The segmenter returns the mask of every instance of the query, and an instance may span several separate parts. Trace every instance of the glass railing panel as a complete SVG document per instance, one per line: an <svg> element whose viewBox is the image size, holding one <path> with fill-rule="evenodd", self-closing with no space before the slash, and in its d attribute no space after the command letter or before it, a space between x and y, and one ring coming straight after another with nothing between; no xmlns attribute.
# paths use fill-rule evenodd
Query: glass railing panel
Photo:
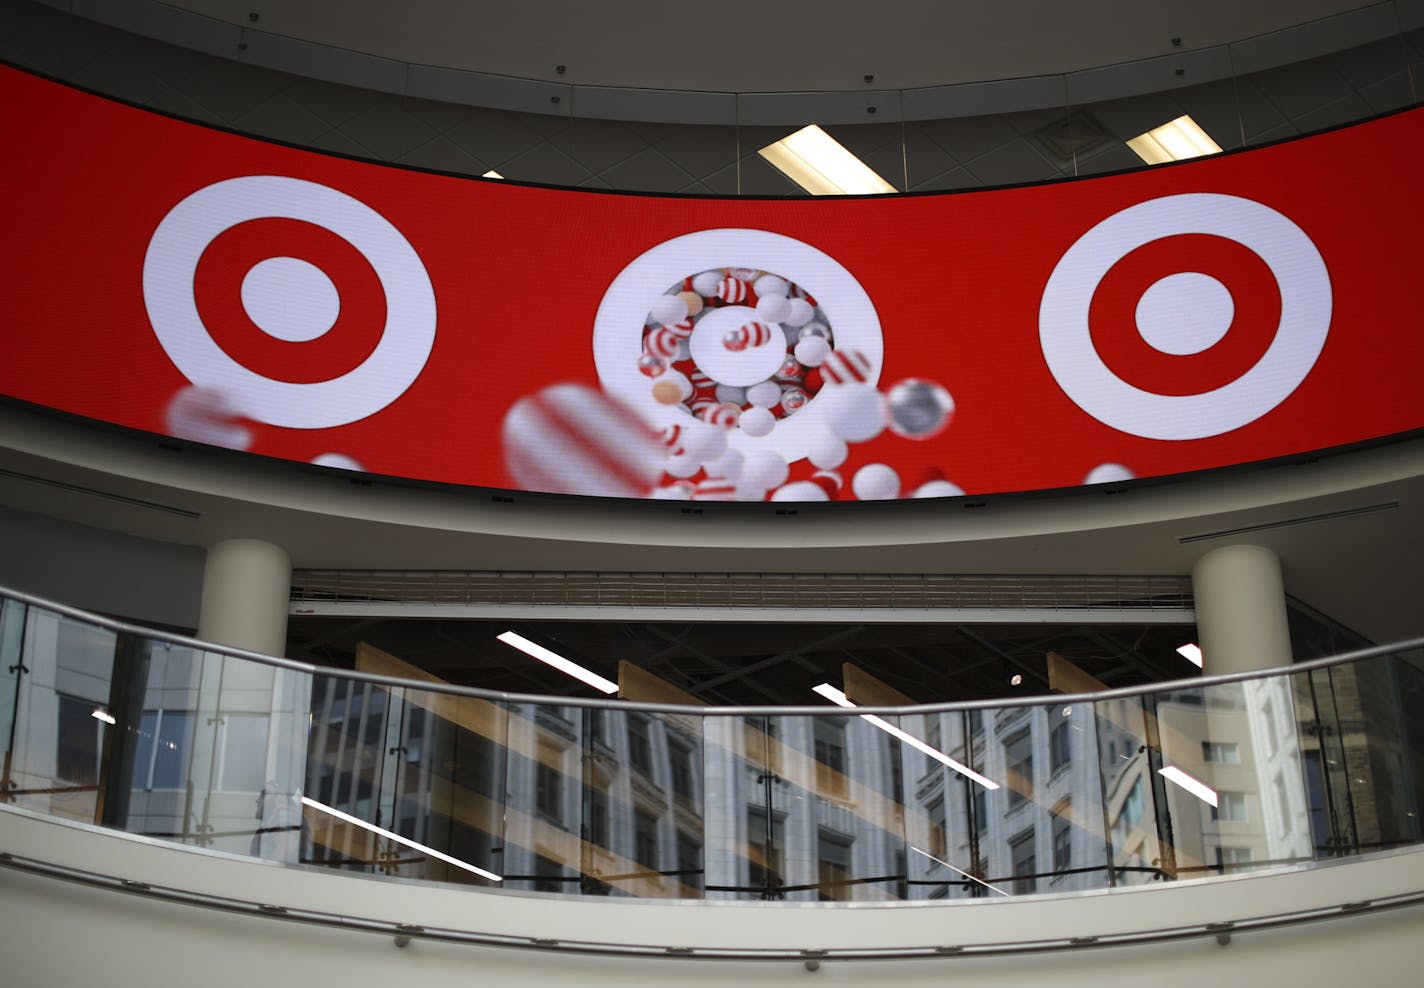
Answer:
<svg viewBox="0 0 1424 988"><path fill-rule="evenodd" d="M11 802L11 792L18 787L18 782L12 778L13 751L16 734L16 716L19 700L20 683L23 673L22 653L27 615L27 606L17 601L5 599L0 601L0 747L0 790L0 802Z"/></svg>
<svg viewBox="0 0 1424 988"><path fill-rule="evenodd" d="M768 792L767 811L772 818L771 843L780 871L775 897L795 901L882 901L904 898L907 890L901 743L887 732L859 716L838 714L829 716L768 718L768 739L774 776Z"/></svg>
<svg viewBox="0 0 1424 988"><path fill-rule="evenodd" d="M772 728L766 717L706 716L703 720L705 836L704 852L704 897L715 900L756 900L775 897L782 883L783 871L781 821L772 810L771 789L777 784L773 753L779 758L779 746L770 734Z"/></svg>
<svg viewBox="0 0 1424 988"><path fill-rule="evenodd" d="M115 725L111 679L119 636L112 631L35 606L25 610L19 649L13 649L14 629L8 629L7 642L18 655L10 728L10 747L6 769L6 800L16 805L67 819L94 823L100 816L103 786L108 782L105 753L123 727ZM18 620L19 615L12 612L5 616Z"/></svg>
<svg viewBox="0 0 1424 988"><path fill-rule="evenodd" d="M1157 746L1157 723L1149 697L1133 696L1102 699L1093 703L1097 732L1098 765L1108 851L1112 867L1111 885L1120 886L1136 885L1173 877L1170 840L1164 837L1165 812L1159 813L1161 782L1156 770L1162 766Z"/></svg>
<svg viewBox="0 0 1424 988"><path fill-rule="evenodd" d="M972 780L971 811L979 879L967 892L976 897L1074 891L1105 887L1111 881L1103 835L1104 818L1094 711L1091 704L1053 704L1007 707L983 711L983 735L973 740L974 768L984 781Z"/></svg>
<svg viewBox="0 0 1424 988"><path fill-rule="evenodd" d="M518 703L510 705L506 735L505 838L503 848L504 888L515 890L577 894L581 889L585 858L583 846L583 734L586 711L581 707ZM639 869L632 869L615 876L626 881L638 877Z"/></svg>
<svg viewBox="0 0 1424 988"><path fill-rule="evenodd" d="M969 898L988 892L979 857L980 817L975 817L975 808L983 806L984 787L931 754L908 744L902 744L900 754L905 808L907 899ZM967 768L974 764L984 744L984 711L973 711L973 718L966 712L911 715L898 718L897 725L909 735Z"/></svg>
<svg viewBox="0 0 1424 988"><path fill-rule="evenodd" d="M1306 791L1314 857L1320 859L1354 853L1358 842L1350 788L1347 779L1345 754L1328 670L1320 669L1291 675L1301 756L1302 777Z"/></svg>
<svg viewBox="0 0 1424 988"><path fill-rule="evenodd" d="M1294 715L1295 701L1289 676L1270 677L1153 694L1151 705L1160 763L1154 766L1163 841L1169 845L1172 873L1179 878L1192 878L1306 863L1314 858L1307 788L1301 771L1302 754Z"/></svg>
<svg viewBox="0 0 1424 988"><path fill-rule="evenodd" d="M602 709L579 709L584 722L582 820L578 865L582 880L581 891L590 894L670 898L701 898L705 881L707 779L700 716Z"/></svg>
<svg viewBox="0 0 1424 988"><path fill-rule="evenodd" d="M1332 726L1339 738L1345 787L1348 791L1357 842L1356 853L1398 846L1420 839L1407 730L1400 701L1401 677L1409 672L1391 655L1381 655L1325 670L1335 716Z"/></svg>

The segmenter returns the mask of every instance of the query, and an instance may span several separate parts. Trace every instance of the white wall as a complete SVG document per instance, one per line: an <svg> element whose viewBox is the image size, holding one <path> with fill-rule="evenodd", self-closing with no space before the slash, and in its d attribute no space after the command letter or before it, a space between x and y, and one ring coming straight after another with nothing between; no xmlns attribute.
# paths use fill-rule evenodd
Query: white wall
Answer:
<svg viewBox="0 0 1424 988"><path fill-rule="evenodd" d="M555 985L723 984L777 985L814 977L812 984L938 985L958 976L982 985L1193 986L1281 982L1301 986L1350 984L1413 985L1424 956L1418 906L1236 935L1227 946L1209 937L1135 947L1074 948L1035 955L874 961L826 960L813 975L796 960L758 962L594 956L417 941L399 950L388 936L178 905L0 868L0 929L5 931L5 981L19 985L75 985L99 979L112 986L190 983L247 988L254 984L389 985L417 977L422 985ZM605 900L592 902L455 889L307 871L184 850L0 809L0 850L113 875L269 903L425 925L559 938L704 946L835 947L970 943L1141 930L1330 905L1412 891L1424 884L1424 850L1273 876L1030 900L871 908L800 904L664 904Z"/></svg>

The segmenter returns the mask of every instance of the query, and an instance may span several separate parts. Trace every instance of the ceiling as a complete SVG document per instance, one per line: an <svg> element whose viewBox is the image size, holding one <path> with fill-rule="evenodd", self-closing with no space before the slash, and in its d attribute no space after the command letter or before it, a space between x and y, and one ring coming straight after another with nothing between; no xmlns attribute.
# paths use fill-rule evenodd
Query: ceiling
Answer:
<svg viewBox="0 0 1424 988"><path fill-rule="evenodd" d="M1144 3L1139 0L997 0L977 3L949 0L894 0L868 5L858 0L793 0L720 8L643 0L591 3L581 0L524 0L518 3L473 3L463 0L293 0L165 0L168 5L248 29L405 62L583 85L701 91L754 92L843 90L866 86L896 89L1062 73L1228 44L1350 11L1385 5L1362 0L1195 0L1191 3Z"/></svg>

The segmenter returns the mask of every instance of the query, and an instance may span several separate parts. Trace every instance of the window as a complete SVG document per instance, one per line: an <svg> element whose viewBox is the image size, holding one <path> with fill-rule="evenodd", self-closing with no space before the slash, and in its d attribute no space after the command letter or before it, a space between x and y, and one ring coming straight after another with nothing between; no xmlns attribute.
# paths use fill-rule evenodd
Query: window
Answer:
<svg viewBox="0 0 1424 988"><path fill-rule="evenodd" d="M692 801L696 799L696 792L692 762L692 753L685 745L669 741L668 746L671 788L675 796L684 800Z"/></svg>
<svg viewBox="0 0 1424 988"><path fill-rule="evenodd" d="M265 788L269 716L260 714L224 714L220 721L222 755L219 788L231 792L258 792Z"/></svg>
<svg viewBox="0 0 1424 988"><path fill-rule="evenodd" d="M1234 742L1224 742L1202 741L1203 760L1209 763L1230 764L1240 764L1239 745Z"/></svg>
<svg viewBox="0 0 1424 988"><path fill-rule="evenodd" d="M638 772L646 777L651 777L653 762L649 723L647 718L637 714L628 714L627 726L630 765Z"/></svg>
<svg viewBox="0 0 1424 988"><path fill-rule="evenodd" d="M1034 877L1037 871L1035 837L1034 828L1029 828L1010 840L1010 849L1012 864L1012 873L1014 877L1013 890L1014 894L1029 894L1035 891L1036 881Z"/></svg>
<svg viewBox="0 0 1424 988"><path fill-rule="evenodd" d="M946 815L944 798L940 796L927 806L927 813L929 825L929 831L928 850L931 855L942 860L948 857L947 840Z"/></svg>
<svg viewBox="0 0 1424 988"><path fill-rule="evenodd" d="M974 787L972 802L974 818L974 827L976 834L982 835L988 828L987 792L983 788Z"/></svg>
<svg viewBox="0 0 1424 988"><path fill-rule="evenodd" d="M1033 752L1030 731L1024 730L1005 741L1009 795L1008 801L1011 810L1028 800L1032 799L1034 790L1033 767Z"/></svg>
<svg viewBox="0 0 1424 988"><path fill-rule="evenodd" d="M639 810L635 810L634 833L634 859L640 865L654 871L658 870L659 857L658 818Z"/></svg>
<svg viewBox="0 0 1424 988"><path fill-rule="evenodd" d="M817 794L843 798L848 794L845 754L845 720L817 716L814 726Z"/></svg>
<svg viewBox="0 0 1424 988"><path fill-rule="evenodd" d="M535 806L540 815L551 820L559 820L562 814L562 774L558 769L541 758L536 767ZM544 749L540 753L552 760L556 756Z"/></svg>
<svg viewBox="0 0 1424 988"><path fill-rule="evenodd" d="M818 898L822 901L844 900L850 898L850 888L847 883L851 875L851 849L853 838L823 829L818 832L817 850L818 860Z"/></svg>
<svg viewBox="0 0 1424 988"><path fill-rule="evenodd" d="M178 789L183 787L186 781L187 756L194 715L191 711L168 710L150 710L141 714L139 738L135 751L133 787L137 789Z"/></svg>
<svg viewBox="0 0 1424 988"><path fill-rule="evenodd" d="M588 805L587 838L590 843L601 848L607 848L609 844L609 801L607 793L602 789L588 788Z"/></svg>
<svg viewBox="0 0 1424 988"><path fill-rule="evenodd" d="M1053 844L1053 869L1055 873L1061 875L1072 869L1072 853L1071 826L1067 820L1060 816L1054 816L1052 836Z"/></svg>
<svg viewBox="0 0 1424 988"><path fill-rule="evenodd" d="M1218 791L1218 805L1210 808L1211 821L1244 822L1248 820L1245 794L1241 792Z"/></svg>
<svg viewBox="0 0 1424 988"><path fill-rule="evenodd" d="M104 722L93 716L96 703L59 694L58 727L55 779L78 786L97 786Z"/></svg>
<svg viewBox="0 0 1424 988"><path fill-rule="evenodd" d="M540 855L535 858L534 890L541 892L560 892L564 891L563 868L559 863Z"/></svg>
<svg viewBox="0 0 1424 988"><path fill-rule="evenodd" d="M695 836L684 831L678 831L676 842L677 868L681 883L697 888L701 888L702 874L702 844Z"/></svg>
<svg viewBox="0 0 1424 988"><path fill-rule="evenodd" d="M926 742L929 747L938 751L942 749L942 729L940 715L927 715L928 726L927 724ZM925 773L936 769L941 763L931 755L925 754Z"/></svg>
<svg viewBox="0 0 1424 988"><path fill-rule="evenodd" d="M1249 865L1252 861L1252 849L1245 847L1219 846L1215 849L1216 865L1219 870L1227 870L1235 866Z"/></svg>
<svg viewBox="0 0 1424 988"><path fill-rule="evenodd" d="M1071 739L1069 734L1071 725L1067 717L1060 719L1050 732L1050 773L1055 774L1067 766L1071 760L1070 743Z"/></svg>

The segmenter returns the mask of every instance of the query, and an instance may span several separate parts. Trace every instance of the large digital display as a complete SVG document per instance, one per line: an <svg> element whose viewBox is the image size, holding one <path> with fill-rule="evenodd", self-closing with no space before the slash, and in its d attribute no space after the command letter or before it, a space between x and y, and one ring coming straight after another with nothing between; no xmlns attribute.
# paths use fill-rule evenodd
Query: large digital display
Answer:
<svg viewBox="0 0 1424 988"><path fill-rule="evenodd" d="M1417 292L1424 196L1413 165L1424 149L1424 111L1412 111L1271 147L1122 175L984 192L831 200L681 198L537 188L439 175L311 153L175 120L0 68L6 251L0 394L124 426L291 460L461 485L612 497L737 500L859 500L1026 491L1207 469L1364 441L1424 428L1424 343Z"/></svg>

